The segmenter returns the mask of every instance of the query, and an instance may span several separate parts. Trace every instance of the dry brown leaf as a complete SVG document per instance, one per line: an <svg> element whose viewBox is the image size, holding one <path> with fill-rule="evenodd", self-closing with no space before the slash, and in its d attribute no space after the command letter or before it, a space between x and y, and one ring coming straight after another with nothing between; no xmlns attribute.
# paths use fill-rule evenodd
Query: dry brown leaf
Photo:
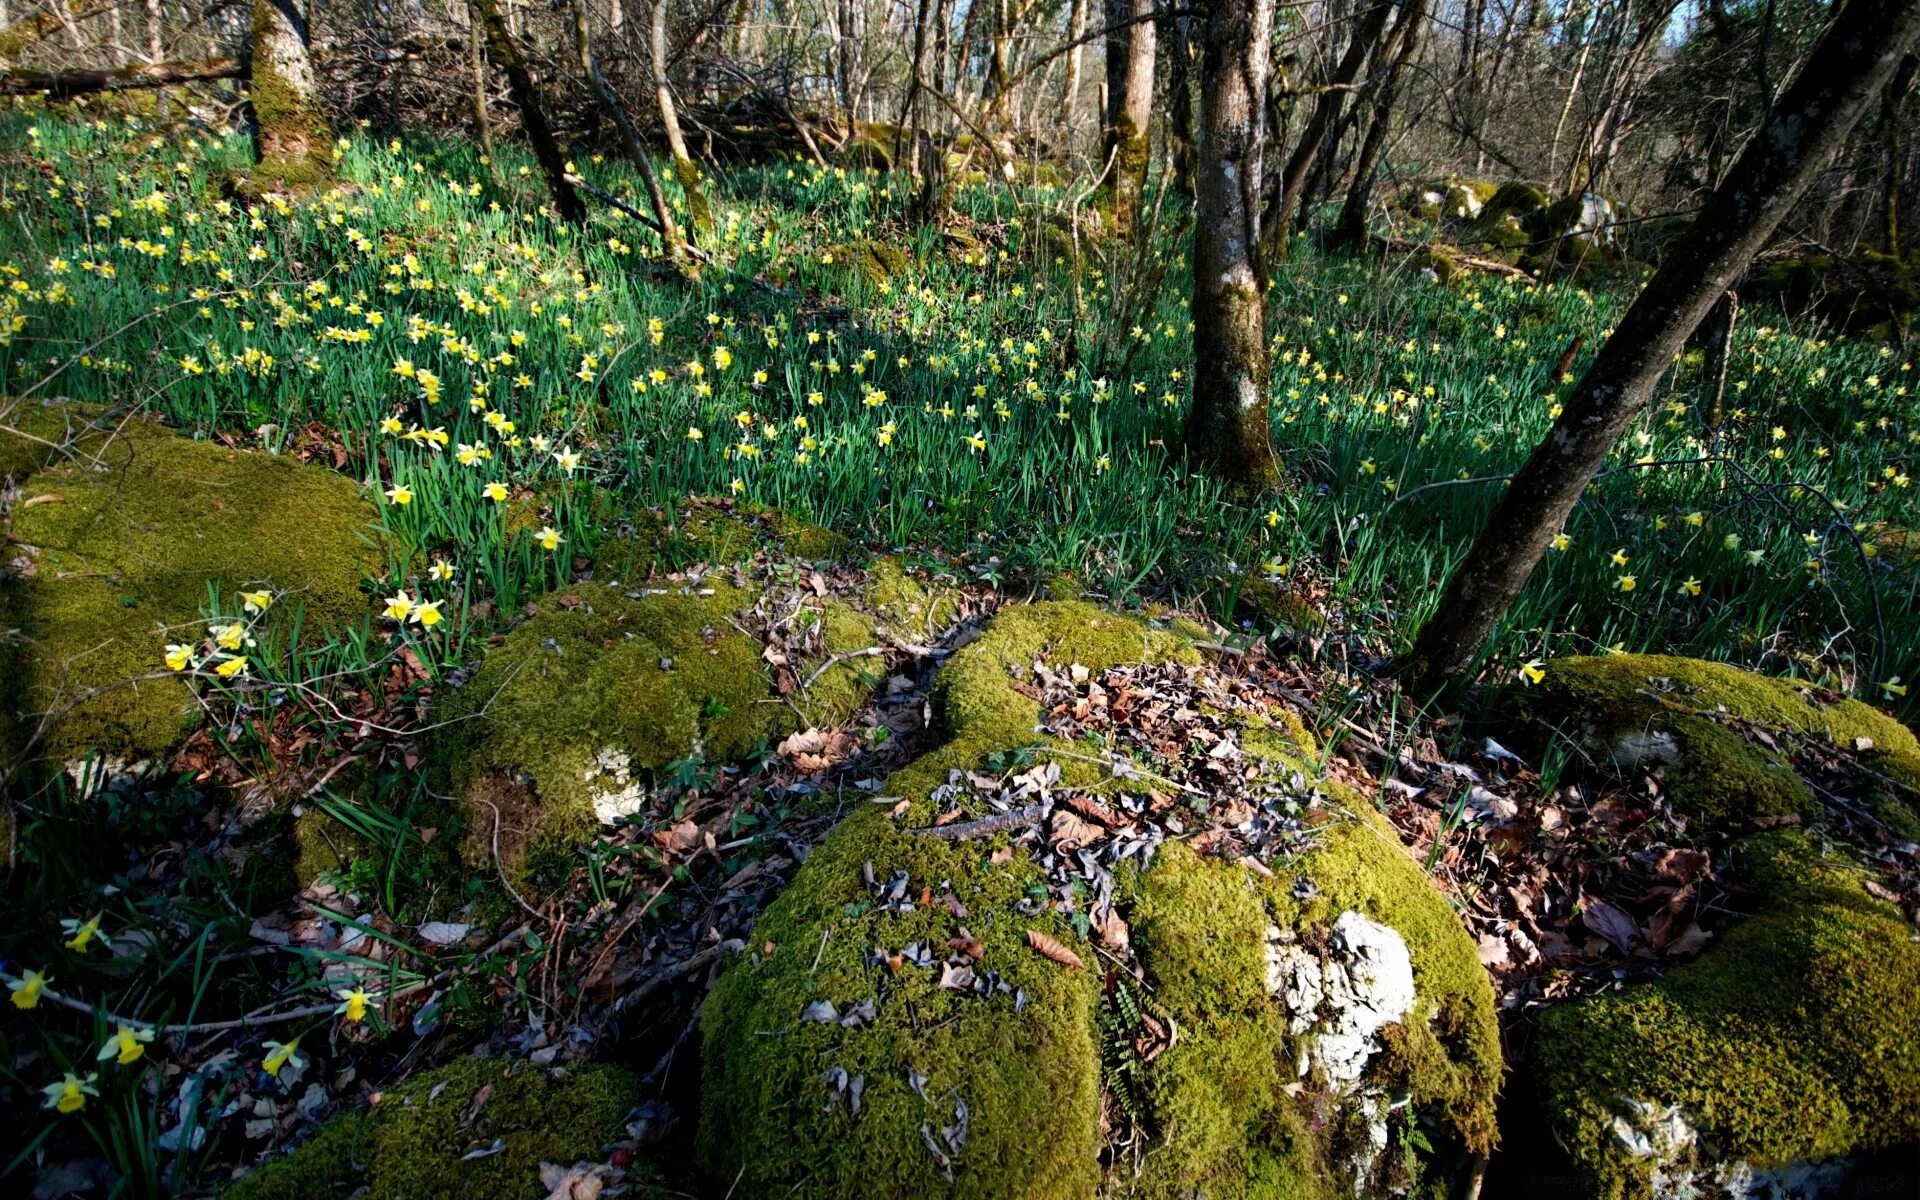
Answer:
<svg viewBox="0 0 1920 1200"><path fill-rule="evenodd" d="M1027 929L1026 935L1029 946L1044 957L1062 965L1077 969L1085 969L1085 963L1075 952L1051 936L1037 930Z"/></svg>

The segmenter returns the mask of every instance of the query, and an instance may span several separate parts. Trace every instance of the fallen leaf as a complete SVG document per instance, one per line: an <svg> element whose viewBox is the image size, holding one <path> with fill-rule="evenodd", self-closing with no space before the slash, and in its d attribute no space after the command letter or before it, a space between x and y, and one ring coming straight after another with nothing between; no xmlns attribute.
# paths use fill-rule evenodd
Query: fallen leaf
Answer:
<svg viewBox="0 0 1920 1200"><path fill-rule="evenodd" d="M1051 936L1037 930L1030 929L1026 931L1027 942L1031 948L1045 957L1062 965L1077 969L1085 969L1085 963L1075 952Z"/></svg>
<svg viewBox="0 0 1920 1200"><path fill-rule="evenodd" d="M1583 894L1580 905L1580 915L1587 928L1610 943L1623 955L1629 952L1638 927L1624 911L1604 900Z"/></svg>

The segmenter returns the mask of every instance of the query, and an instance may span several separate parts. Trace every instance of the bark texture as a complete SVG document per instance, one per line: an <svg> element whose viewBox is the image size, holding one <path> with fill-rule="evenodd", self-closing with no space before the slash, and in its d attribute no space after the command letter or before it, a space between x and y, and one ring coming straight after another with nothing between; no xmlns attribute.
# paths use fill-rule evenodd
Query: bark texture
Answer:
<svg viewBox="0 0 1920 1200"><path fill-rule="evenodd" d="M1121 77L1122 97L1116 107L1112 195L1114 228L1119 234L1130 234L1139 223L1150 159L1149 126L1153 111L1157 49L1153 0L1126 0L1124 11L1133 22L1126 31L1125 67Z"/></svg>
<svg viewBox="0 0 1920 1200"><path fill-rule="evenodd" d="M1200 126L1196 152L1192 311L1195 324L1194 397L1185 432L1189 458L1247 492L1277 483L1270 433L1264 282L1257 263L1266 88L1275 0L1214 0L1205 11L1201 71Z"/></svg>
<svg viewBox="0 0 1920 1200"><path fill-rule="evenodd" d="M1853 0L1843 7L1685 235L1668 254L1568 397L1559 420L1512 481L1450 582L1434 615L1423 628L1405 665L1418 693L1432 695L1466 676L1596 471L1650 398L1657 381L1703 317L1719 301L1845 138L1920 33L1920 0Z"/></svg>

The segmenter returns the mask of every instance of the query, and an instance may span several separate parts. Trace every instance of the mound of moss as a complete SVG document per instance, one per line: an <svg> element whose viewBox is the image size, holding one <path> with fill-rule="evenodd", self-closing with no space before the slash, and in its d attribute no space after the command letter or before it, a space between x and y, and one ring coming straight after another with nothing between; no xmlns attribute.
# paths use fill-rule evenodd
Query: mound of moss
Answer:
<svg viewBox="0 0 1920 1200"><path fill-rule="evenodd" d="M370 610L360 585L381 563L370 532L374 513L351 480L329 471L260 453L237 451L169 435L151 425L131 424L111 440L89 431L87 453L29 475L12 512L12 576L0 592L4 623L19 630L3 706L24 731L31 715L71 704L39 745L40 754L55 760L77 759L90 749L114 757L147 758L167 751L184 733L194 712L186 684L164 674L164 644L200 640L199 619L214 588L231 604L238 590L268 588L279 596L274 618L286 626L296 619L307 629L338 629L362 620Z"/></svg>
<svg viewBox="0 0 1920 1200"><path fill-rule="evenodd" d="M596 582L574 584L542 599L533 614L496 645L446 709L453 726L439 748L455 794L464 801L468 858L486 865L496 848L510 870L525 865L538 876L546 854L559 852L626 808L630 812L650 775L680 760L734 761L804 723L825 726L847 719L865 697L868 685L858 661L830 662L831 656L872 646L873 623L847 603L829 602L820 616L826 658L820 663L794 663L797 688L790 697L777 694L758 640L743 632L736 619L760 594L714 575L695 582L665 582L619 587Z"/></svg>
<svg viewBox="0 0 1920 1200"><path fill-rule="evenodd" d="M1733 1178L1920 1140L1920 950L1911 924L1892 906L1870 896L1859 869L1799 830L1754 835L1736 844L1736 862L1747 882L1766 898L1758 912L1728 932L1711 951L1645 987L1545 1010L1535 1065L1559 1137L1604 1198L1671 1194L1718 1177Z"/></svg>
<svg viewBox="0 0 1920 1200"><path fill-rule="evenodd" d="M1790 762L1774 733L1827 740L1894 782L1865 797L1879 816L1897 827L1920 833L1907 789L1920 787L1920 742L1899 722L1862 701L1828 694L1802 681L1767 677L1722 664L1680 657L1626 654L1554 659L1538 687L1508 693L1504 700L1533 722L1575 737L1600 756L1627 766L1664 766L1668 792L1677 810L1710 826L1790 814L1813 816L1818 809L1814 795Z"/></svg>
<svg viewBox="0 0 1920 1200"><path fill-rule="evenodd" d="M643 1097L637 1077L623 1068L601 1064L578 1065L561 1070L469 1057L419 1075L384 1096L375 1107L338 1116L290 1155L265 1164L221 1191L222 1200L315 1200L319 1197L358 1195L368 1200L426 1200L453 1195L466 1200L519 1200L543 1194L538 1167L544 1162L563 1165L602 1159L605 1146L623 1139L629 1112ZM470 1151L489 1149L499 1142L499 1151L470 1157Z"/></svg>
<svg viewBox="0 0 1920 1200"><path fill-rule="evenodd" d="M933 818L933 795L954 773L1051 760L1064 788L1144 790L1036 731L1040 706L1024 689L1037 660L1101 669L1135 662L1199 660L1188 636L1077 602L1047 602L1001 609L984 635L943 667L935 691L952 739L891 777L885 790L906 809L864 808L841 824L759 922L749 955L723 975L704 1008L703 1167L741 1196L900 1197L939 1194L1024 1197L1153 1196L1329 1196L1352 1193L1345 1098L1299 1066L1304 1050L1286 1009L1269 982L1275 937L1318 946L1331 922L1360 913L1390 926L1410 951L1419 999L1370 1066L1367 1087L1409 1095L1425 1138L1457 1149L1489 1146L1499 1058L1490 990L1465 933L1384 824L1358 796L1337 796L1312 850L1266 876L1169 843L1145 872L1123 867L1116 881L1147 979L1137 993L1033 951L1031 932L1054 938L1097 966L1101 958L1058 910L1031 903L1048 895L1041 867L1004 835L954 842L909 832ZM1138 1173L1102 1168L1103 1078L1107 1103L1132 1105L1154 1138ZM1250 733L1248 745L1304 774L1311 749L1295 722ZM1125 1057L1144 1008L1180 1030L1174 1045L1148 1062ZM974 945L971 987L941 986L954 941Z"/></svg>
<svg viewBox="0 0 1920 1200"><path fill-rule="evenodd" d="M593 577L612 582L647 579L698 564L727 565L749 562L758 554L813 561L841 558L851 547L844 537L774 509L764 509L721 500L697 500L680 505L636 512L598 548L592 563Z"/></svg>
<svg viewBox="0 0 1920 1200"><path fill-rule="evenodd" d="M1767 300L1790 312L1817 315L1848 332L1866 332L1889 323L1903 329L1909 325L1916 309L1920 309L1920 270L1911 261L1870 250L1853 255L1812 254L1777 260L1755 268L1741 286L1741 296Z"/></svg>

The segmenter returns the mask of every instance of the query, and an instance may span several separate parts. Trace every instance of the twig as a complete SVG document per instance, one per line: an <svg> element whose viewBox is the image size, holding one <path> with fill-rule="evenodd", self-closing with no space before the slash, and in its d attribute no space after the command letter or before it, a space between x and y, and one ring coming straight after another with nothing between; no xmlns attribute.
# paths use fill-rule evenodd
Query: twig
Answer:
<svg viewBox="0 0 1920 1200"><path fill-rule="evenodd" d="M1006 830L1027 828L1039 824L1047 810L1046 804L1031 805L972 821L939 826L930 826L911 829L912 833L947 840L963 840L991 835Z"/></svg>
<svg viewBox="0 0 1920 1200"><path fill-rule="evenodd" d="M681 960L658 969L644 980L624 993L614 1004L614 1012L621 1012L666 984L705 967L724 955L738 953L745 948L745 942L738 938L726 940Z"/></svg>

